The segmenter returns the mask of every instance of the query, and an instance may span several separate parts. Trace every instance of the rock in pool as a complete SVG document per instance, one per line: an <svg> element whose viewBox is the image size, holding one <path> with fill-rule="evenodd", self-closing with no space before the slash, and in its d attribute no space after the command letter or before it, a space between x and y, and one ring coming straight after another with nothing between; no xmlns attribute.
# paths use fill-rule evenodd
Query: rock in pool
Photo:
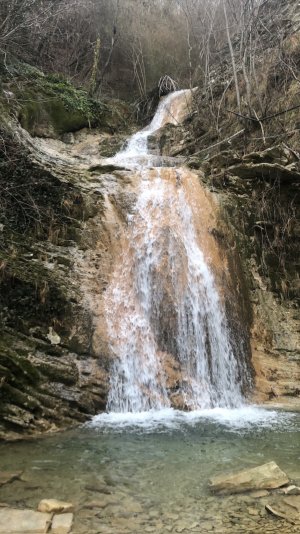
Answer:
<svg viewBox="0 0 300 534"><path fill-rule="evenodd" d="M260 466L225 475L220 475L210 479L209 484L210 489L215 492L226 493L239 493L252 490L267 489L276 489L289 483L289 480L286 474L279 468L275 462L270 462Z"/></svg>

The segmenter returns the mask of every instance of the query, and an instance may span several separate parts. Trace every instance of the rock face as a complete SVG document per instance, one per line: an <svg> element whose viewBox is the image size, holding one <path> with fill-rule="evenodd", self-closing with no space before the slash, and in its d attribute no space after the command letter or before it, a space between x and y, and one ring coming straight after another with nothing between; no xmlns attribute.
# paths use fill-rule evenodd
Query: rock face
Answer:
<svg viewBox="0 0 300 534"><path fill-rule="evenodd" d="M74 143L70 145L58 140L33 138L17 124L5 122L2 134L5 141L5 152L1 153L1 186L7 191L6 183L19 190L13 202L11 195L2 195L3 201L0 218L0 438L15 438L19 435L51 431L85 421L91 416L105 409L108 385L109 355L104 335L95 333L95 317L100 330L102 325L101 296L109 277L119 231L134 196L130 191L124 193L129 181L122 174L116 175L87 170L95 163L101 163L101 140L105 139L105 155L109 153L109 137L114 147L113 135L84 131L74 135Z"/></svg>
<svg viewBox="0 0 300 534"><path fill-rule="evenodd" d="M231 161L225 173L226 185L219 190L220 173L211 178L220 193L219 197L223 207L225 218L229 219L244 266L250 294L252 313L252 361L255 372L255 382L254 401L261 402L283 403L292 406L299 406L300 358L299 315L297 304L299 297L298 259L299 255L299 226L297 222L300 208L298 190L299 178L299 164L293 150L288 151L283 144L263 151L258 151L242 157L240 163L233 165ZM211 167L206 171L211 177L214 172Z"/></svg>
<svg viewBox="0 0 300 534"><path fill-rule="evenodd" d="M231 67L228 68L228 50L223 49L224 59L216 67L211 87L214 98L222 110L224 104L224 116L220 117L219 130L215 128L207 118L207 107L209 103L204 93L198 95L198 108L189 122L177 128L165 128L160 137L160 147L163 155L176 155L185 156L189 166L199 171L199 177L215 196L220 207L220 225L216 230L229 254L240 256L245 283L243 287L237 287L237 293L247 293L250 301L248 308L248 318L251 329L252 362L254 370L255 386L251 400L299 409L300 402L300 350L299 309L300 201L299 192L300 170L299 148L300 136L298 108L263 122L264 135L259 132L259 123L242 121L228 115L229 102L234 102L234 93L229 88L224 99L224 82L232 77ZM262 85L262 94L266 96L272 110L280 112L298 105L296 97L298 90L292 77L286 81L286 91L282 91L284 70L273 46L280 34L287 59L294 62L300 51L299 27L300 9L298 2L284 0L262 2L259 20L264 22L261 26L259 42L264 42L257 65ZM259 103L253 98L253 108L259 109ZM286 127L282 130L279 122L283 118ZM241 95L245 95L242 87L244 82L241 74Z"/></svg>
<svg viewBox="0 0 300 534"><path fill-rule="evenodd" d="M282 471L280 469L275 462L269 462L269 463L250 469L246 469L236 473L225 475L216 476L210 480L210 489L215 492L222 493L239 493L252 490L269 489L275 489L288 484L289 480L286 474Z"/></svg>

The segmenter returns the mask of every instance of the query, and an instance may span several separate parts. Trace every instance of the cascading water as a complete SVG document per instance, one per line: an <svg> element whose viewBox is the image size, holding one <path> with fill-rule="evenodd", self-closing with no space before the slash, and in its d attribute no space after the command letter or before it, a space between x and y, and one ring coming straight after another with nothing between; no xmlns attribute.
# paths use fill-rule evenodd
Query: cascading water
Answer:
<svg viewBox="0 0 300 534"><path fill-rule="evenodd" d="M193 181L192 174L182 168L154 167L147 146L148 137L165 123L178 121L178 117L191 96L190 91L180 91L163 98L149 127L131 137L126 149L115 156L114 162L139 170L141 178L136 205L128 221L128 229L120 260L115 269L105 300L108 334L114 359L111 374L108 409L113 412L139 412L170 407L165 370L165 360L170 351L181 367L181 379L177 387L186 408L193 409L220 407L239 407L243 401L241 379L243 361L238 361L232 347L223 302L219 295L213 274L201 248L188 193L196 194L198 185Z"/></svg>
<svg viewBox="0 0 300 534"><path fill-rule="evenodd" d="M121 151L111 160L120 165L124 164L128 167L134 168L149 167L153 162L153 158L148 149L148 140L151 135L167 123L176 125L179 124L189 108L191 101L192 91L183 90L172 93L167 97L162 98L159 104L155 115L151 123L147 127L133 135L129 140L125 149Z"/></svg>

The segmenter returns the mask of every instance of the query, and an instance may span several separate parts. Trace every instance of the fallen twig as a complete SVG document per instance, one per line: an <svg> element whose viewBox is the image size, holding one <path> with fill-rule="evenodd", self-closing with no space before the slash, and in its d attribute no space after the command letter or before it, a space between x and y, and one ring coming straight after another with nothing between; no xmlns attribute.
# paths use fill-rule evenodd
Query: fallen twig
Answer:
<svg viewBox="0 0 300 534"><path fill-rule="evenodd" d="M300 104L298 105L297 105L287 109L268 116L259 118L260 117L246 116L240 113L230 110L226 109L227 112L244 119L259 123L275 118L281 115L292 111L300 108Z"/></svg>
<svg viewBox="0 0 300 534"><path fill-rule="evenodd" d="M298 161L300 161L300 154L292 148L285 143L283 143L283 146L288 150L295 156Z"/></svg>
<svg viewBox="0 0 300 534"><path fill-rule="evenodd" d="M202 149L198 151L191 155L191 156L195 156L200 154L211 149L221 145L225 143L229 143L235 138L239 136L245 132L245 129L242 129L231 136L219 142Z"/></svg>

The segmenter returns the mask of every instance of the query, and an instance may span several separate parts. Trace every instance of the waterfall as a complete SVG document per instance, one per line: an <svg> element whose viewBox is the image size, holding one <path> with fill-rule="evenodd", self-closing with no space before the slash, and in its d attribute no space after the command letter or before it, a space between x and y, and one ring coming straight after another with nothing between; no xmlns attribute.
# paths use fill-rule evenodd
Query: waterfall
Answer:
<svg viewBox="0 0 300 534"><path fill-rule="evenodd" d="M200 236L190 199L197 196L200 185L197 178L184 168L154 166L153 156L148 149L148 137L168 121L175 124L187 113L191 97L191 91L177 91L161 100L156 114L150 125L130 138L126 148L113 158L117 163L133 169L140 174L140 184L133 213L128 218L128 229L122 245L122 252L114 270L105 298L107 330L113 356L108 403L108 410L115 412L140 412L152 409L158 410L170 406L170 402L165 369L166 359L170 353L180 368L180 378L177 388L187 409L197 409L217 407L237 407L243 403L241 376L242 358L238 358L233 349L226 317L223 298L219 293L213 272L201 247Z"/></svg>

